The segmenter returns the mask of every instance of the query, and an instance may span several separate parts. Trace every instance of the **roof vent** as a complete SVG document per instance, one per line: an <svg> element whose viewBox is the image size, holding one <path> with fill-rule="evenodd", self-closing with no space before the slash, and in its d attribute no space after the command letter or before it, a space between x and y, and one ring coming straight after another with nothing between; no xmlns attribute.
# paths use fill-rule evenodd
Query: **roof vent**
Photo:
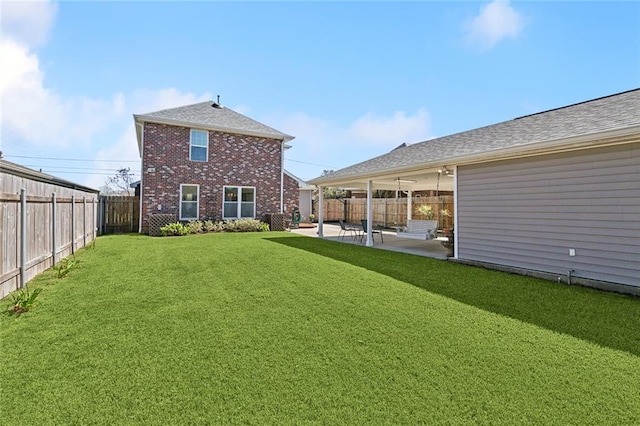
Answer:
<svg viewBox="0 0 640 426"><path fill-rule="evenodd" d="M220 109L224 107L220 104L220 95L217 95L217 102L214 102L212 105L212 107Z"/></svg>

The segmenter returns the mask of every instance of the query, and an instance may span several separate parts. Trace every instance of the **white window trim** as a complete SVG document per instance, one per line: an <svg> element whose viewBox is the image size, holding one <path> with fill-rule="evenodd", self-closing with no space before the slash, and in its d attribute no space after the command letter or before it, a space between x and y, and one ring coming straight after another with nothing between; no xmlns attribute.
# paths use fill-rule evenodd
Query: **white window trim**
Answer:
<svg viewBox="0 0 640 426"><path fill-rule="evenodd" d="M256 187L252 186L224 185L223 187L222 200L222 215L223 219L241 219L242 195L242 189L248 188L253 189L253 216L250 218L255 218L256 212L256 202L257 194ZM224 217L224 207L226 202L225 199L226 188L234 188L238 189L238 198L236 201L238 207L237 212L237 216L233 217Z"/></svg>
<svg viewBox="0 0 640 426"><path fill-rule="evenodd" d="M199 190L199 184L180 184L179 201L179 220L199 220L199 203L200 199ZM183 187L187 186L194 186L197 188L196 197L196 218L190 217L183 217L182 210L183 202L182 198L183 188Z"/></svg>
<svg viewBox="0 0 640 426"><path fill-rule="evenodd" d="M190 136L189 157L190 161L199 162L208 162L208 158L209 138L209 132L206 130L191 128L190 131ZM193 131L202 132L206 134L206 146L204 147L206 152L205 156L205 160L196 160L192 159L192 149L194 146L198 148L203 148L202 146L198 145L193 145L192 140Z"/></svg>

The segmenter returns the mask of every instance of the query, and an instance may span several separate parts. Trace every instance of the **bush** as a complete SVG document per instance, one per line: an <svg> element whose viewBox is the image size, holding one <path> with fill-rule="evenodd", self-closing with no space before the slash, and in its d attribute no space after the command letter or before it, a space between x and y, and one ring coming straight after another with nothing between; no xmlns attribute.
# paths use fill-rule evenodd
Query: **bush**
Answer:
<svg viewBox="0 0 640 426"><path fill-rule="evenodd" d="M207 232L220 232L224 231L224 226L223 222L216 222L209 220L204 222L203 227L204 231Z"/></svg>
<svg viewBox="0 0 640 426"><path fill-rule="evenodd" d="M245 218L247 219L228 220L224 222L224 227L225 231L230 232L258 232L263 231L262 222L256 219Z"/></svg>
<svg viewBox="0 0 640 426"><path fill-rule="evenodd" d="M189 232L189 227L186 226L180 223L172 223L160 228L160 230L163 236L178 236L187 235Z"/></svg>
<svg viewBox="0 0 640 426"><path fill-rule="evenodd" d="M203 231L203 222L202 222L198 220L193 220L189 221L187 225L186 225L189 231L189 233L193 234L202 233Z"/></svg>
<svg viewBox="0 0 640 426"><path fill-rule="evenodd" d="M193 234L205 232L268 232L270 229L268 224L255 219L246 218L242 219L221 221L216 222L209 220L203 222L195 220L189 222L185 225L178 223L173 223L160 228L160 230L163 236L180 236L189 234Z"/></svg>

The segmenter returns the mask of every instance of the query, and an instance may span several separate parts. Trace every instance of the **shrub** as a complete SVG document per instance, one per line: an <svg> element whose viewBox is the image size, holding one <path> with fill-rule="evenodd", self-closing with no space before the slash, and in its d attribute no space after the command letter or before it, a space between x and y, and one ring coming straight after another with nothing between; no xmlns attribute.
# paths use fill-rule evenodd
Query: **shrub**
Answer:
<svg viewBox="0 0 640 426"><path fill-rule="evenodd" d="M203 223L203 228L205 232L220 232L224 231L224 226L223 222L216 222L209 220L208 220Z"/></svg>
<svg viewBox="0 0 640 426"><path fill-rule="evenodd" d="M433 219L434 213L433 214L433 209L431 205L422 205L417 209L417 213L421 215L426 216L427 219Z"/></svg>
<svg viewBox="0 0 640 426"><path fill-rule="evenodd" d="M187 235L189 232L189 228L181 223L172 223L167 225L160 228L160 230L163 236L178 236Z"/></svg>
<svg viewBox="0 0 640 426"><path fill-rule="evenodd" d="M203 222L202 222L198 220L190 220L186 226L191 234L193 234L202 233L204 229L203 228Z"/></svg>
<svg viewBox="0 0 640 426"><path fill-rule="evenodd" d="M225 231L230 232L258 232L263 231L262 222L256 219L244 218L246 219L228 220L224 222L224 227Z"/></svg>
<svg viewBox="0 0 640 426"><path fill-rule="evenodd" d="M11 303L8 308L8 314L18 316L25 312L29 311L35 304L35 301L41 291L40 287L35 289L30 293L27 285L23 289L16 291L10 295Z"/></svg>

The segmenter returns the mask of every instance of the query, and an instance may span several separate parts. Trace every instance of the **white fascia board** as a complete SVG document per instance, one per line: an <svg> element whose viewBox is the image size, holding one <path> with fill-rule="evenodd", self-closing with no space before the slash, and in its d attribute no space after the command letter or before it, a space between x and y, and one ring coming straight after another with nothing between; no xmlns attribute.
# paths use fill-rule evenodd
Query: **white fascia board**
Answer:
<svg viewBox="0 0 640 426"><path fill-rule="evenodd" d="M141 115L134 115L135 120L140 123L149 122L161 124L174 125L184 127L204 129L240 135L245 135L280 140L284 142L288 142L296 138L293 136L281 133L280 136L266 133L228 128L221 126L209 126L198 123L167 119Z"/></svg>
<svg viewBox="0 0 640 426"><path fill-rule="evenodd" d="M325 179L321 177L308 181L313 185L331 186L341 186L356 182L365 182L370 179L374 180L382 178L387 178L391 175L416 173L423 172L427 169L436 169L444 165L454 166L483 163L495 161L557 153L569 151L630 143L640 141L640 124L607 131L590 133L566 138L555 139L539 142L533 142L526 144L466 155L449 157L413 165L356 174L333 179Z"/></svg>

